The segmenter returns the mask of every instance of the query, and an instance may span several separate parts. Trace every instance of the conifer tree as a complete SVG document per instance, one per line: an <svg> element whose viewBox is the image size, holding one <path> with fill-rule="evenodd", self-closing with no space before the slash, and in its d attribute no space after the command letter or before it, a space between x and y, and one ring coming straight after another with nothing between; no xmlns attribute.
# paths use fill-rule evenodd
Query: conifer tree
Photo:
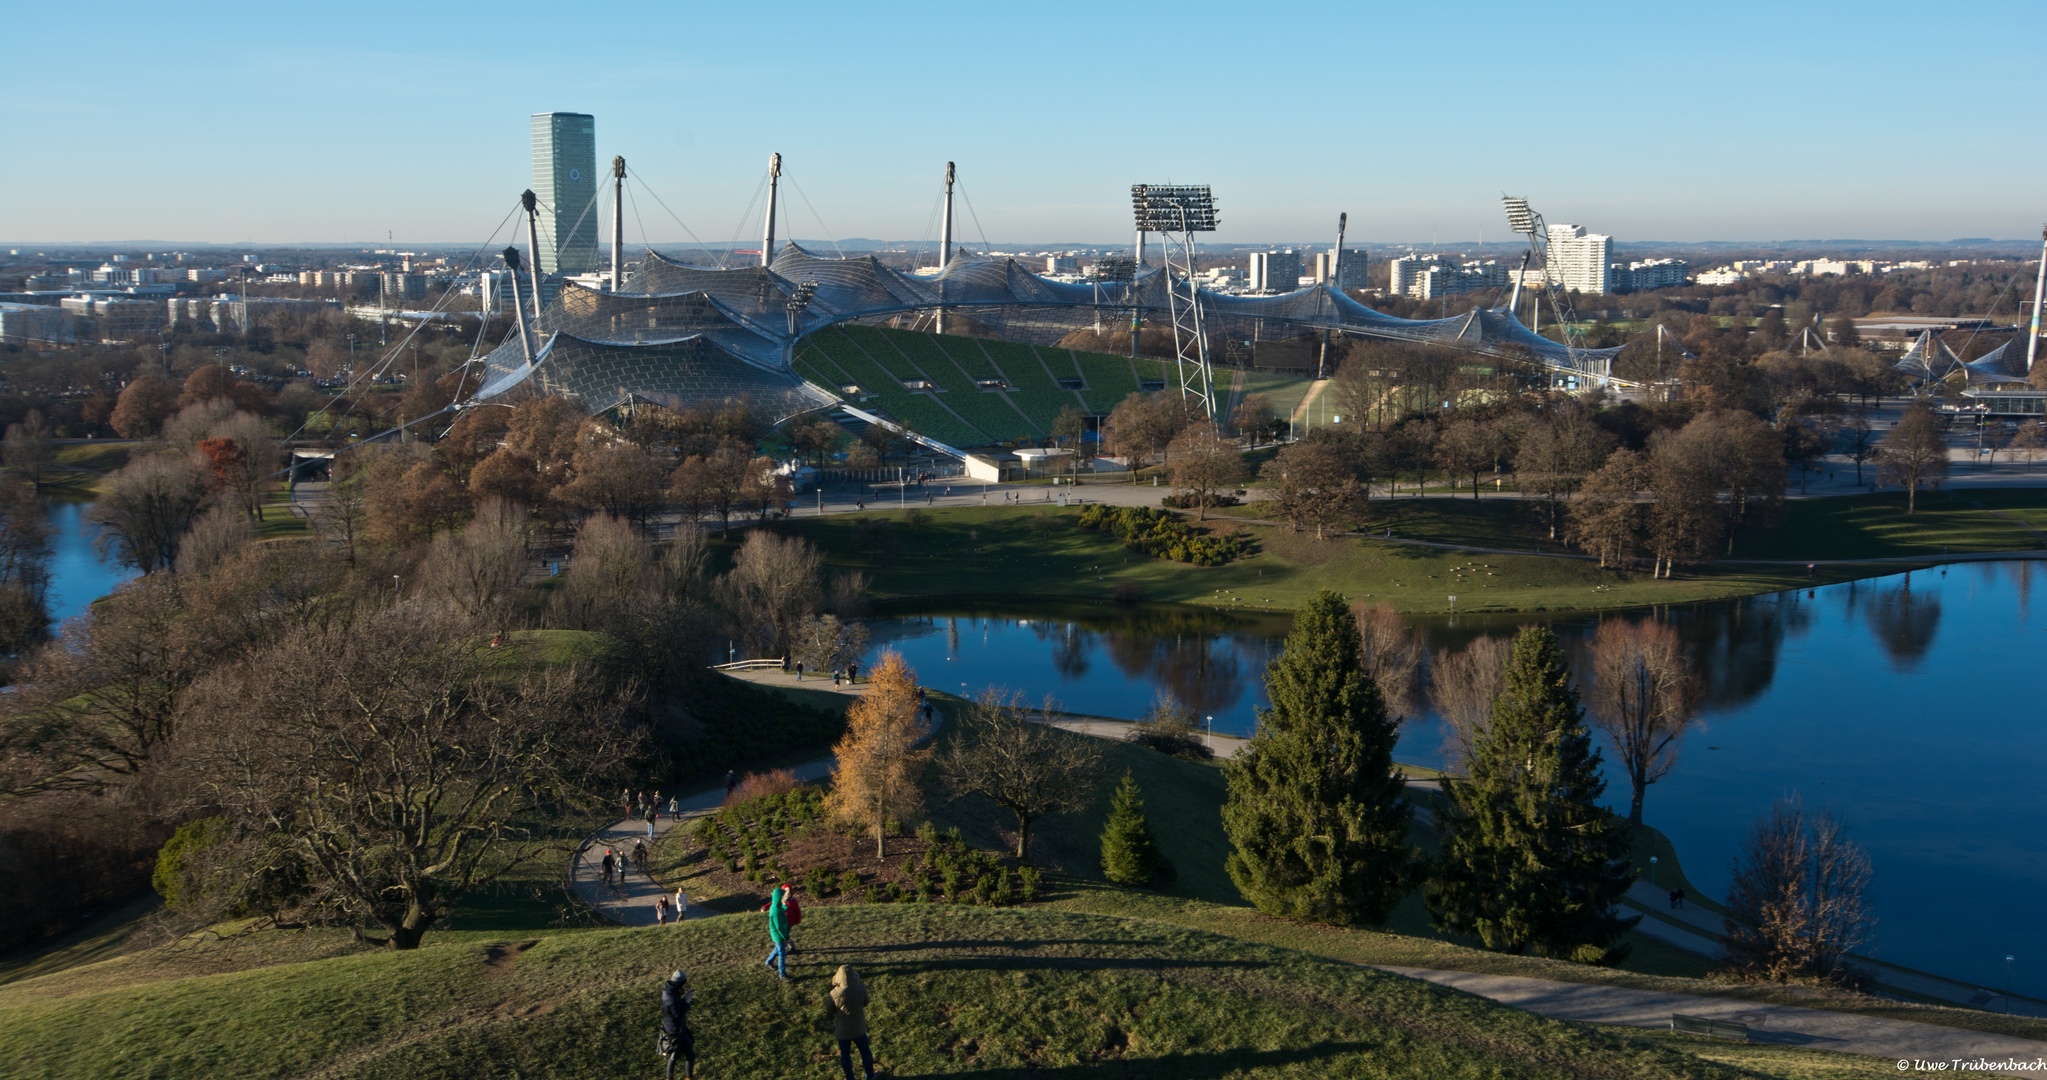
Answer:
<svg viewBox="0 0 2047 1080"><path fill-rule="evenodd" d="M1123 885L1142 886L1150 883L1159 868L1160 860L1152 828L1145 810L1141 790L1128 769L1113 796L1110 811L1101 838L1101 864L1104 875L1110 880Z"/></svg>
<svg viewBox="0 0 2047 1080"><path fill-rule="evenodd" d="M1499 698L1484 731L1473 741L1468 780L1446 784L1448 833L1426 898L1437 929L1474 935L1489 949L1519 954L1529 951L1582 962L1618 962L1628 951L1613 944L1640 918L1617 918L1614 907L1631 883L1629 826L1597 804L1605 789L1600 760L1555 634L1545 627L1529 627L1516 636Z"/></svg>
<svg viewBox="0 0 2047 1080"><path fill-rule="evenodd" d="M1268 666L1267 681L1272 708L1261 711L1258 732L1226 769L1229 793L1223 812L1224 825L1234 849L1225 866L1242 894L1263 912L1339 925L1381 925L1410 884L1415 855L1407 839L1412 807L1401 797L1405 780L1393 771L1392 752L1397 733L1375 682L1362 668L1360 631L1341 595L1322 589L1298 616L1280 657Z"/></svg>

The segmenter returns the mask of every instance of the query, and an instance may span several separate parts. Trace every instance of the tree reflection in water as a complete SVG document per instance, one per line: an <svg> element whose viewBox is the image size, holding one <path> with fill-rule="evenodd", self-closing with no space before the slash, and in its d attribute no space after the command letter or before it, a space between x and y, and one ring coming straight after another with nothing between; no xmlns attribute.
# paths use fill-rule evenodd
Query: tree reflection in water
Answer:
<svg viewBox="0 0 2047 1080"><path fill-rule="evenodd" d="M1938 590L1913 592L1910 572L1898 584L1888 587L1867 587L1849 590L1850 611L1859 603L1871 629L1888 658L1893 670L1904 672L1915 671L1931 649L1942 614Z"/></svg>

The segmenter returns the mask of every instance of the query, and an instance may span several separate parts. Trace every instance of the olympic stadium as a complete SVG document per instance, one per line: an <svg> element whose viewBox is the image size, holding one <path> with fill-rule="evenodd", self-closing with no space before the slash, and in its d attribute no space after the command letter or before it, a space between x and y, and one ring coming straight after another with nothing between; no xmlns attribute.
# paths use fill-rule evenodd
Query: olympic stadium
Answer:
<svg viewBox="0 0 2047 1080"><path fill-rule="evenodd" d="M790 242L774 248L770 232L762 265L731 268L688 267L650 251L609 291L569 282L531 319L530 333L513 334L488 354L474 401L492 401L524 388L576 398L593 414L639 401L671 408L736 399L777 420L835 407L863 416L858 403L878 395L893 406L885 419L949 450L1045 431L1060 407L1076 402L1100 416L1130 391L1180 386L1174 360L1074 352L1055 345L1078 329L1128 325L1134 311L1152 333L1170 333L1174 319L1205 342L1329 333L1445 347L1476 355L1538 363L1555 372L1606 380L1615 350L1575 348L1531 332L1507 306L1436 320L1400 319L1375 311L1325 284L1276 295L1240 296L1192 287L1183 266L1132 265L1122 281L1052 281L1012 259L955 253L929 277L893 269L872 256L826 258ZM971 338L886 329L924 318L974 324ZM1189 328L1183 315L1191 305L1199 320Z"/></svg>

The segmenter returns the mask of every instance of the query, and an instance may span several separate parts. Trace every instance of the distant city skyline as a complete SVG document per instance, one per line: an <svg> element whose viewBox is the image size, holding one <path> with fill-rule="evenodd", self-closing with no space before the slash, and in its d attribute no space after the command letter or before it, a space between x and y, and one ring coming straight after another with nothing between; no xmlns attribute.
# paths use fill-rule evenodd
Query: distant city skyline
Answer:
<svg viewBox="0 0 2047 1080"><path fill-rule="evenodd" d="M2047 29L2042 5L2000 2L1950 8L1829 2L1802 5L1726 4L1707 11L1609 3L1465 6L1454 23L1423 7L1192 5L1161 27L1151 11L1055 2L993 12L955 4L795 5L768 19L742 8L585 13L534 4L363 6L338 19L331 10L265 6L262 18L206 17L156 5L118 4L87 45L72 15L47 5L10 14L12 92L0 104L14 153L0 176L0 241L12 246L158 238L167 243L460 243L489 234L532 180L528 117L555 110L596 116L598 162L622 154L642 184L626 208L627 243L745 242L758 231L757 189L770 150L786 155L785 235L932 240L944 162L959 162L962 240L978 245L1115 244L1128 235L1128 184L1184 180L1214 184L1223 215L1217 243L1314 243L1347 210L1353 244L1505 242L1500 194L1526 195L1547 215L1629 242L1769 241L1825 236L1907 241L2034 238L2047 214L2047 150L2026 124L2045 88L2020 43Z"/></svg>

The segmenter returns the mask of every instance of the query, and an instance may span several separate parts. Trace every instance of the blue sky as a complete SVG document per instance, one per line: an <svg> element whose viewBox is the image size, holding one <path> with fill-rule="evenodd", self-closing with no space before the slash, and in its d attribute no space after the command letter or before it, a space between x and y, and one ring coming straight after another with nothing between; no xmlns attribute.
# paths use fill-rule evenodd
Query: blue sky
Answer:
<svg viewBox="0 0 2047 1080"><path fill-rule="evenodd" d="M458 241L484 237L531 179L526 117L545 109L596 113L600 160L617 153L704 240L730 239L774 149L818 213L792 199L795 235L924 240L945 160L955 160L976 215L960 233L1001 243L1111 242L1127 237L1129 183L1211 182L1223 209L1221 242L1322 241L1347 210L1356 240L1453 243L1506 238L1499 193L1527 194L1544 213L1631 240L2031 237L2047 213L2046 68L2022 46L2047 31L2047 3L1393 4L775 4L169 4L19 5L8 17L7 79L0 100L0 241L182 240L219 242ZM639 200L645 235L660 243L684 237L661 207Z"/></svg>

